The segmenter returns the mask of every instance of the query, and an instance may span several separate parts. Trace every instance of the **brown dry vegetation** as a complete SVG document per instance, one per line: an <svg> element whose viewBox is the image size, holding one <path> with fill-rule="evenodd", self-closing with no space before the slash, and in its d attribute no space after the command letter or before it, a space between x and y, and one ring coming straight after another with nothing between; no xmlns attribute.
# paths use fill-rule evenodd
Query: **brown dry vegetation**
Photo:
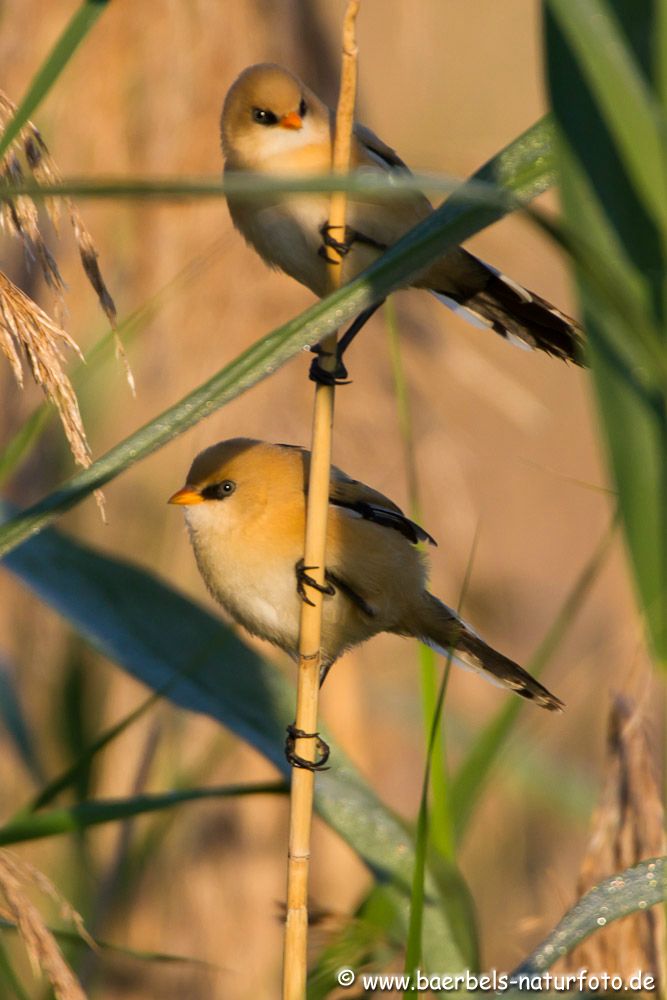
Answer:
<svg viewBox="0 0 667 1000"><path fill-rule="evenodd" d="M611 518L586 373L510 347L454 318L425 295L410 292L397 297L406 366L411 381L426 525L440 543L433 556L433 589L455 604L476 529L480 538L465 612L488 640L522 662L530 656ZM64 175L215 175L221 168L217 120L224 92L239 70L253 61L272 60L288 64L329 100L335 99L340 4L325 0L250 0L228 5L211 0L115 1L102 17L35 118ZM652 681L619 547L548 670L547 683L568 705L559 718L528 707L470 829L460 859L478 908L485 966L510 967L553 925L572 898L598 783L610 689L643 698ZM90 202L79 206L101 252L102 267L122 318L168 287L128 351L137 382L136 400L113 362L84 383L80 404L95 456L215 372L253 340L309 304L311 294L262 264L234 233L222 200L176 204ZM147 861L128 907L98 913L93 929L118 944L196 956L222 966L222 974L147 969L129 961L106 961L100 997L129 999L149 996L247 999L273 995L279 965L287 804L282 800L251 800L185 807L175 814L162 850ZM360 116L416 167L465 176L535 120L544 109L537 5L532 1L365 0L360 20ZM108 526L103 526L91 501L66 517L63 527L106 551L135 559L203 603L207 601L178 513L164 506L196 451L222 437L247 435L308 444L312 388L305 378L309 358L299 356L272 377L107 487ZM415 647L383 636L337 665L324 691L321 708L332 730L386 802L407 817L415 817L424 752ZM63 673L79 663L91 731L118 719L145 695L119 668L80 648L61 622L5 574L2 578L0 655L18 675L24 704L50 770L66 762L53 718L59 716ZM206 781L249 780L274 775L261 756L202 718L180 714L164 704L105 752L95 775L97 794L119 796L134 790L158 730L161 739L143 787L157 789L216 750ZM404 503L405 481L382 317L365 331L349 356L353 384L338 393L335 462ZM75 7L75 0L26 0L0 5L0 60L3 90L17 100ZM574 308L562 261L524 222L511 218L473 241L479 254L569 311ZM315 833L312 896L320 907L350 913L368 881L352 852L318 822ZM452 759L508 695L457 672L448 697ZM10 497L22 505L42 495L71 470L56 423L11 485ZM105 326L70 245L59 264L69 286L69 330L85 349L101 335ZM73 841L26 846L21 854L47 872L75 906L83 888L71 881ZM33 385L19 393L6 366L0 369L3 445L41 400ZM7 816L29 795L30 780L1 734L2 813ZM89 835L91 879L104 881L119 851L119 829L109 827ZM27 269L15 245L3 245L3 268L49 310L37 268ZM195 258L201 262L184 282L173 278Z"/></svg>

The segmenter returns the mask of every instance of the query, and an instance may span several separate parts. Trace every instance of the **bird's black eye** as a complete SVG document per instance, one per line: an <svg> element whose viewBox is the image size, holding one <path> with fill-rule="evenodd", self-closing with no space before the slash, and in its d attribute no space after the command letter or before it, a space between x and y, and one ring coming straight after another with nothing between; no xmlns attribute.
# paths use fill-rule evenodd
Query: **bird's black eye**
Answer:
<svg viewBox="0 0 667 1000"><path fill-rule="evenodd" d="M276 124L278 120L276 115L272 112L265 109L254 107L252 110L252 116L254 121L260 124L268 126Z"/></svg>
<svg viewBox="0 0 667 1000"><path fill-rule="evenodd" d="M299 107L299 114L301 118L304 118L307 112L308 108L307 104L304 98L302 98Z"/></svg>
<svg viewBox="0 0 667 1000"><path fill-rule="evenodd" d="M221 500L232 494L236 487L236 482L229 480L225 480L218 483L212 484L204 488L201 492L202 499L210 500Z"/></svg>

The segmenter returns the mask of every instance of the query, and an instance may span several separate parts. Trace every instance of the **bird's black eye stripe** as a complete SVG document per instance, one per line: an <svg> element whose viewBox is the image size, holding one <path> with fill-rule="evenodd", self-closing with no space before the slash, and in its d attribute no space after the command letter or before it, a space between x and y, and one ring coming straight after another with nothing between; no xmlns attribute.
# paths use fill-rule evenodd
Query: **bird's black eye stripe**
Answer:
<svg viewBox="0 0 667 1000"><path fill-rule="evenodd" d="M256 107L252 108L252 116L254 121L260 124L268 126L276 124L278 120L276 115L269 110Z"/></svg>
<svg viewBox="0 0 667 1000"><path fill-rule="evenodd" d="M230 480L225 480L218 483L212 484L204 488L201 492L202 498L206 500L221 500L232 494L236 487L236 483Z"/></svg>
<svg viewBox="0 0 667 1000"><path fill-rule="evenodd" d="M299 114L301 118L305 117L307 112L308 108L307 104L304 98L302 98L299 107Z"/></svg>

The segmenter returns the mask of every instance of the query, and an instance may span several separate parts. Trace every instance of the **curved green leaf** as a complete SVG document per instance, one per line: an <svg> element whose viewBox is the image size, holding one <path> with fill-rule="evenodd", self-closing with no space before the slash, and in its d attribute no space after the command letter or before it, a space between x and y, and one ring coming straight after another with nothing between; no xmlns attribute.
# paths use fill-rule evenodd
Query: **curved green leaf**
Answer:
<svg viewBox="0 0 667 1000"><path fill-rule="evenodd" d="M531 977L542 974L564 955L569 953L587 937L614 921L635 912L642 911L665 900L665 858L660 857L647 860L605 880L585 894L565 916L548 936L511 974L510 983L517 986L521 976Z"/></svg>
<svg viewBox="0 0 667 1000"><path fill-rule="evenodd" d="M92 826L119 821L174 807L183 803L206 799L234 797L262 794L285 794L289 788L283 781L250 785L236 785L186 789L160 793L138 795L121 799L95 800L80 802L74 805L22 816L0 827L0 846L5 846L29 840L34 840L80 830Z"/></svg>
<svg viewBox="0 0 667 1000"><path fill-rule="evenodd" d="M649 637L658 660L667 665L667 344L667 301L664 294L667 269L667 145L665 141L666 108L662 104L667 50L657 42L664 18L659 4L630 4L617 0L582 0L574 5L562 0L547 0L546 29L548 82L558 128L557 157L566 222L579 244L573 260L589 341L589 356L605 442L619 498L619 506L638 595L647 620ZM613 282L599 281L599 271L606 269Z"/></svg>
<svg viewBox="0 0 667 1000"><path fill-rule="evenodd" d="M327 334L394 290L406 284L448 248L462 241L503 216L511 208L545 190L552 182L551 124L544 120L531 128L480 170L474 179L498 178L513 197L482 203L476 194L470 201L465 185L431 216L412 230L359 277L289 322L260 339L204 384L109 451L89 468L73 476L68 482L35 505L0 527L0 557L27 537L41 530L56 517L108 482L131 465L148 455L269 375L300 350L319 341Z"/></svg>
<svg viewBox="0 0 667 1000"><path fill-rule="evenodd" d="M635 189L649 212L667 226L667 160L665 156L665 124L660 106L641 67L634 57L611 5L604 0L547 0L550 9L579 64L582 75L600 113L604 118L628 170ZM638 26L642 20L649 23L658 15L646 4L644 11L632 15Z"/></svg>

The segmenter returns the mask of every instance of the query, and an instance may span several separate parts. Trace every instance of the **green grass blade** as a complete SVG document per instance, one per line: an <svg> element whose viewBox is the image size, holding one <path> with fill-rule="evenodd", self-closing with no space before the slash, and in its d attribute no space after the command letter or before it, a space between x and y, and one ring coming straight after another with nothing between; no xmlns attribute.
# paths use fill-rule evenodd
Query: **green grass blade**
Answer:
<svg viewBox="0 0 667 1000"><path fill-rule="evenodd" d="M565 954L570 952L589 936L614 921L630 914L642 911L665 900L665 858L654 858L643 862L616 875L609 877L585 894L565 916L548 936L510 975L516 985L520 976L540 976ZM523 992L512 990L508 996L524 996Z"/></svg>
<svg viewBox="0 0 667 1000"><path fill-rule="evenodd" d="M289 790L286 782L279 781L271 783L194 788L160 793L138 795L122 799L84 801L68 807L58 808L18 818L0 827L0 847L21 842L55 836L82 830L92 826L125 820L134 817L174 807L184 803L206 799L234 797L263 794L286 794Z"/></svg>
<svg viewBox="0 0 667 1000"><path fill-rule="evenodd" d="M660 106L615 17L613 6L605 0L547 0L548 5L578 63L591 95L617 146L635 190L649 213L661 221L663 228L667 227L667 162L665 152L665 124ZM645 21L654 16L646 5L644 15Z"/></svg>
<svg viewBox="0 0 667 1000"><path fill-rule="evenodd" d="M438 887L439 904L447 916L449 925L460 952L467 957L467 969L477 969L479 961L477 931L472 899L467 885L456 863L438 851L431 849L430 838L431 816L429 810L428 795L430 784L430 768L435 756L435 749L440 727L451 662L449 657L446 662L431 723L415 838L415 862L413 873L404 965L404 973L413 977L417 969L429 964L426 958L434 948L427 938L431 930L425 925L424 916L427 899L427 871ZM409 988L406 997L412 992Z"/></svg>
<svg viewBox="0 0 667 1000"><path fill-rule="evenodd" d="M49 529L8 554L4 565L69 621L82 637L149 687L160 689L169 684L169 699L181 707L209 715L260 750L285 777L289 770L284 754L285 725L294 715L294 686L240 641L221 621L136 566L100 554ZM387 883L407 924L409 889L414 863L414 842L404 825L387 809L326 734L332 748L333 767L316 781L316 807L321 817L353 847L375 875ZM437 885L427 872L424 917L425 953L434 967L460 969L468 963L439 904Z"/></svg>
<svg viewBox="0 0 667 1000"><path fill-rule="evenodd" d="M457 840L462 838L493 766L506 744L520 711L526 706L520 698L508 698L505 705L483 730L457 771L451 786L451 807L454 818ZM615 527L615 521L611 528L607 531L582 570L564 601L552 625L537 651L527 666L530 673L538 676L553 655L569 629L598 575L608 554Z"/></svg>
<svg viewBox="0 0 667 1000"><path fill-rule="evenodd" d="M7 198L27 196L35 200L56 197L72 197L94 199L169 199L187 200L241 195L245 198L260 198L268 194L348 192L387 199L401 198L405 192L416 191L447 195L463 189L458 179L438 174L406 174L392 176L355 172L345 177L329 174L315 175L305 179L286 176L261 177L239 173L221 177L158 178L130 177L122 178L66 178L50 184L42 184L30 178L0 180L0 189ZM495 206L500 219L507 209L507 199L498 196L498 186L526 201L547 189L556 179L553 152L554 129L550 116L544 116L481 167L464 186L469 199Z"/></svg>
<svg viewBox="0 0 667 1000"><path fill-rule="evenodd" d="M12 822L23 816L34 812L47 806L62 792L76 784L81 772L89 768L96 755L104 749L134 723L144 716L168 691L168 684L162 689L149 696L135 709L103 733L79 756L77 760L60 775L46 784L25 808L12 818Z"/></svg>
<svg viewBox="0 0 667 1000"><path fill-rule="evenodd" d="M33 79L25 96L18 107L16 113L0 137L0 159L4 154L38 106L46 96L80 44L96 22L106 7L108 0L85 0L72 17L47 58Z"/></svg>
<svg viewBox="0 0 667 1000"><path fill-rule="evenodd" d="M426 869L426 859L430 839L429 790L431 783L430 774L434 757L442 757L444 753L435 754L436 745L442 737L444 704L452 663L451 652L446 659L430 726L416 835L416 859L412 885L410 917L404 971L413 977L421 963L423 945L422 932L422 912L424 904L424 877ZM459 945L469 957L468 968L476 967L478 959L478 945L475 922L471 905L471 899L467 886L454 860L449 855L430 850L432 863L436 865L440 875L442 905L448 913L451 926ZM477 543L477 534L471 548L457 608L459 614L469 586ZM453 801L448 787L441 790L446 796L446 809L451 823ZM453 826L449 835L453 837Z"/></svg>
<svg viewBox="0 0 667 1000"><path fill-rule="evenodd" d="M551 184L553 165L549 150L551 133L549 123L539 123L479 171L485 176L496 170L513 199L496 204L466 203L464 192L451 198L429 218L409 233L358 278L291 321L256 342L207 382L112 449L89 468L75 475L63 486L0 528L0 557L134 463L145 457L270 374L305 346L315 343L368 306L407 282L449 247L460 242L501 217L518 203L514 199L528 200Z"/></svg>
<svg viewBox="0 0 667 1000"><path fill-rule="evenodd" d="M422 954L423 916L425 901L425 884L426 864L429 836L429 803L430 771L437 739L441 732L442 709L445 697L447 672L444 672L430 728L415 839L416 848L411 890L410 913L404 967L406 973L411 975L422 965Z"/></svg>
<svg viewBox="0 0 667 1000"><path fill-rule="evenodd" d="M418 523L423 523L418 474L415 461L415 446L409 389L404 368L395 305L391 299L384 305L391 368L394 386L400 435L403 448L410 517ZM432 755L430 774L431 841L435 849L452 862L455 856L455 841L449 801L442 720L438 720L435 744L441 751ZM423 723L428 746L428 733L436 712L439 684L436 654L431 648L420 643L418 649L420 672Z"/></svg>
<svg viewBox="0 0 667 1000"><path fill-rule="evenodd" d="M568 5L556 0L547 4L546 31L548 82L559 131L557 149L565 217L579 244L573 258L589 342L589 355L603 434L614 479L638 597L646 618L650 643L658 661L667 665L667 228L665 110L661 104L665 70L660 62L665 47L656 42L659 4L630 5L614 0ZM586 52L574 35L575 9L583 15L601 11L601 34L595 45L589 32ZM618 73L610 66L607 92L599 68L613 50L618 56ZM607 262L614 276L613 289L599 277ZM620 84L629 90L625 99L616 92ZM629 83L628 66L640 82ZM608 35L610 24L615 36L610 49ZM615 95L611 108L609 90Z"/></svg>
<svg viewBox="0 0 667 1000"><path fill-rule="evenodd" d="M464 189L457 179L434 174L406 174L389 178L384 174L353 173L345 177L328 174L306 178L276 177L264 178L238 173L222 178L114 178L68 178L49 185L41 184L30 178L2 181L2 192L8 197L28 196L36 200L52 197L69 197L103 199L180 199L221 198L231 193L260 198L267 193L326 193L343 190L351 194L367 194L388 199L399 197L406 191L420 190L447 195ZM486 163L466 182L465 189L470 198L496 208L498 219L507 212L507 199L498 196L498 187L515 194L518 199L525 202L546 190L555 181L555 165L553 153L554 127L550 116L544 116Z"/></svg>

